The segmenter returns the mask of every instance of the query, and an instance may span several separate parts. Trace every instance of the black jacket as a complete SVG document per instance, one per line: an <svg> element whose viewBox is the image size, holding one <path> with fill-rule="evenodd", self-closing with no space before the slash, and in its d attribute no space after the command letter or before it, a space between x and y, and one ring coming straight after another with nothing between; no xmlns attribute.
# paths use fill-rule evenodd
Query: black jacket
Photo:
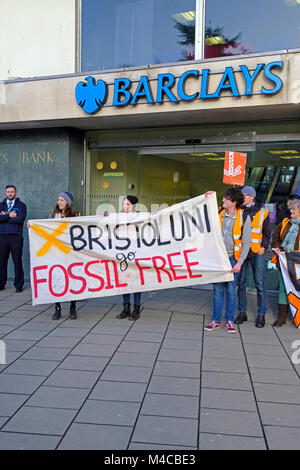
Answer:
<svg viewBox="0 0 300 470"><path fill-rule="evenodd" d="M0 214L0 235L21 235L22 237L23 231L23 225L26 218L27 212L26 205L17 198L16 197L14 205L11 211L16 210L17 216L14 218L9 217L8 213L7 198L5 198L0 204L0 212L7 212L3 215Z"/></svg>
<svg viewBox="0 0 300 470"><path fill-rule="evenodd" d="M261 246L267 250L269 246L270 242L271 234L271 224L269 216L269 214L264 221L262 231L262 241ZM253 206L249 207L243 206L244 214L244 221L248 215L252 221L257 212L261 209L261 206L257 201ZM251 251L251 248L248 255L248 258L252 257L256 254Z"/></svg>

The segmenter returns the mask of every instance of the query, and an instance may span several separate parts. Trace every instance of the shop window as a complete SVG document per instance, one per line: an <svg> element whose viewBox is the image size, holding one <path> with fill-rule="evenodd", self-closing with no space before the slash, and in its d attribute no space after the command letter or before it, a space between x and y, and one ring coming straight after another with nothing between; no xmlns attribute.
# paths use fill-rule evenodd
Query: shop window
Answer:
<svg viewBox="0 0 300 470"><path fill-rule="evenodd" d="M252 2L248 2L237 0L226 0L222 2L218 0L206 0L205 43L205 57L209 58L262 52L296 48L300 47L300 31L299 27L300 13L300 4L299 0L252 0Z"/></svg>
<svg viewBox="0 0 300 470"><path fill-rule="evenodd" d="M82 0L82 72L126 67L182 61L194 60L196 0Z"/></svg>

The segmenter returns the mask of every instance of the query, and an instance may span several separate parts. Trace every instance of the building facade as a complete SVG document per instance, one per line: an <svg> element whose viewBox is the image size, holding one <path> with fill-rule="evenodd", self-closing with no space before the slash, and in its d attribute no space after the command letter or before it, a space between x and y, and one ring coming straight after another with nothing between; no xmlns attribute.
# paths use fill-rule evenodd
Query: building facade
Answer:
<svg viewBox="0 0 300 470"><path fill-rule="evenodd" d="M120 197L129 193L137 195L141 203L149 209L153 205L157 208L183 201L209 190L216 190L220 199L226 186L222 183L225 151L247 152L247 183L256 187L258 199L269 206L274 224L279 204L295 191L300 180L300 31L299 27L300 7L298 0L255 0L250 7L245 2L204 0L54 0L7 1L1 3L3 24L0 30L5 47L0 56L0 187L3 193L6 183L16 184L20 196L27 204L29 218L46 218L54 207L58 191L69 190L75 194L75 208L87 216L119 209ZM269 264L270 252L266 257L267 288L276 289L276 275ZM29 278L28 248L25 253L26 274Z"/></svg>

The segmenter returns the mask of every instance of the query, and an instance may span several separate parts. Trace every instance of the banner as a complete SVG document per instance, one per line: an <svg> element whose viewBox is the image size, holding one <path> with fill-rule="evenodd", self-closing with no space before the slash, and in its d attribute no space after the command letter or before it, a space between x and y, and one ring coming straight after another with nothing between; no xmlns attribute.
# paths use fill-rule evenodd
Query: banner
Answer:
<svg viewBox="0 0 300 470"><path fill-rule="evenodd" d="M281 252L279 256L281 270L283 277L286 290L290 307L294 320L296 327L300 329L300 252L294 251L289 253L285 252Z"/></svg>
<svg viewBox="0 0 300 470"><path fill-rule="evenodd" d="M156 214L142 213L114 213L105 217L95 216L59 219L30 220L29 233L32 299L33 305L100 297L193 285L234 280L231 268L221 234L216 197L214 193L208 197L200 196L162 210Z"/></svg>
<svg viewBox="0 0 300 470"><path fill-rule="evenodd" d="M226 184L243 186L245 177L246 159L247 155L246 153L230 152L225 152L224 172L223 179L223 183Z"/></svg>

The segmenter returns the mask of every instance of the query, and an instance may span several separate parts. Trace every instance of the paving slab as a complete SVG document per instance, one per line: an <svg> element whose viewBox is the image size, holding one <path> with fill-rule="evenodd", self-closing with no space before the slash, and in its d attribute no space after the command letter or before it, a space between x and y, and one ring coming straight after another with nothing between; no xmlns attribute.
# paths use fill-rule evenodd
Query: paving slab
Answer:
<svg viewBox="0 0 300 470"><path fill-rule="evenodd" d="M146 416L140 415L131 441L136 442L177 445L184 446L197 446L198 419L177 418L151 416Z"/></svg>
<svg viewBox="0 0 300 470"><path fill-rule="evenodd" d="M90 399L106 400L110 401L111 400L129 402L135 402L139 403L142 402L144 397L147 386L147 384L143 383L137 383L109 381L105 381L100 379L95 386L90 396Z"/></svg>
<svg viewBox="0 0 300 470"><path fill-rule="evenodd" d="M91 400L86 400L88 401L84 404L75 420L76 423L97 424L109 425L128 426L133 427L139 412L140 407L139 403L111 401Z"/></svg>
<svg viewBox="0 0 300 470"><path fill-rule="evenodd" d="M6 432L0 431L0 450L54 450L59 443L60 437L58 436L52 436L32 434L26 434L18 433Z"/></svg>
<svg viewBox="0 0 300 470"><path fill-rule="evenodd" d="M124 426L119 426L97 425L93 424L73 423L59 445L57 450L107 450L123 450L127 448L133 428Z"/></svg>
<svg viewBox="0 0 300 470"><path fill-rule="evenodd" d="M4 431L25 433L55 435L63 435L77 413L77 410L71 410L54 408L30 407L26 405L17 412L2 429Z"/></svg>

